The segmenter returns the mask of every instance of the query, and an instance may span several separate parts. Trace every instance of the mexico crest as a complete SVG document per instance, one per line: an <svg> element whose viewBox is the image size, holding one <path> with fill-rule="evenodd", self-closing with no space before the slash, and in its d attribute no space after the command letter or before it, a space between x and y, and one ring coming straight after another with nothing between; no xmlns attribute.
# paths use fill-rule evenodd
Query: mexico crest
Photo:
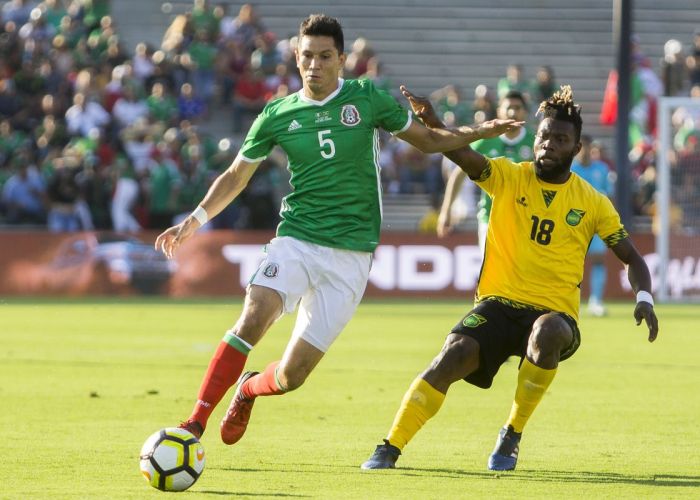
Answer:
<svg viewBox="0 0 700 500"><path fill-rule="evenodd" d="M357 109L354 105L348 104L350 105L344 105L341 111L341 123L347 126L354 126L360 123L361 119L360 115Z"/></svg>
<svg viewBox="0 0 700 500"><path fill-rule="evenodd" d="M269 278L273 278L277 276L279 271L278 265L274 263L270 263L264 268L263 272L264 276L268 277Z"/></svg>
<svg viewBox="0 0 700 500"><path fill-rule="evenodd" d="M580 222L586 212L582 210L578 209L571 209L568 213L566 217L566 222L571 226L577 226Z"/></svg>

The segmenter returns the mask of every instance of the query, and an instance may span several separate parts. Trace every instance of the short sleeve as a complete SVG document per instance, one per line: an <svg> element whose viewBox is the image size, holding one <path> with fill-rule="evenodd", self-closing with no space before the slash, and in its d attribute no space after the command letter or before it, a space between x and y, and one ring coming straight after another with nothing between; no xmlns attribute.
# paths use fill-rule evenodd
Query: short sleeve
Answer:
<svg viewBox="0 0 700 500"><path fill-rule="evenodd" d="M373 82L367 80L363 82L368 87L370 99L375 121L375 125L393 134L400 133L408 129L412 121L412 116L410 112L401 106L395 98L385 91L376 88Z"/></svg>
<svg viewBox="0 0 700 500"><path fill-rule="evenodd" d="M606 246L610 248L616 245L621 241L630 236L622 224L618 213L609 199L605 196L601 194L600 196L599 215L596 227L596 232L601 238L605 242Z"/></svg>
<svg viewBox="0 0 700 500"><path fill-rule="evenodd" d="M507 179L513 175L513 169L516 168L516 164L504 157L493 158L485 157L487 161L487 166L481 174L479 178L472 180L491 196L502 190L507 181Z"/></svg>
<svg viewBox="0 0 700 500"><path fill-rule="evenodd" d="M263 110L257 117L251 126L238 154L245 160L252 163L260 162L268 156L275 144L274 138L272 134L273 127L271 125L272 115L269 104Z"/></svg>

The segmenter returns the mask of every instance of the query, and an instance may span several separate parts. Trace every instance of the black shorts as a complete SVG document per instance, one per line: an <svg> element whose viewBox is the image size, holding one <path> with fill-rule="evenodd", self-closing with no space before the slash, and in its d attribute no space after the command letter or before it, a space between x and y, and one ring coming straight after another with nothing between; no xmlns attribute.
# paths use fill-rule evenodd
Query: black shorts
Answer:
<svg viewBox="0 0 700 500"><path fill-rule="evenodd" d="M529 337L534 323L541 315L551 312L543 309L536 309L503 303L498 300L485 300L472 309L451 331L451 333L466 335L476 340L480 344L479 365L477 370L463 379L468 382L481 388L489 388L492 384L493 379L502 364L511 356L519 356L521 360L525 356ZM558 313L569 325L574 333L572 342L560 355L561 362L572 356L580 345L580 332L574 319L563 313Z"/></svg>

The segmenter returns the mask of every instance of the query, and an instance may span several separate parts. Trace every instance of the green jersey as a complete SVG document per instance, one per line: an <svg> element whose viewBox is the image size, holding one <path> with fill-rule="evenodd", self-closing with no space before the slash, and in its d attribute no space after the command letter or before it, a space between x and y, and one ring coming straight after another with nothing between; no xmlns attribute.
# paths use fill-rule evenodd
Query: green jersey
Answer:
<svg viewBox="0 0 700 500"><path fill-rule="evenodd" d="M519 163L525 161L531 161L534 159L533 148L535 134L531 131L523 127L517 137L510 139L503 135L494 138L484 139L475 142L471 145L472 149L490 158L505 157L515 163ZM480 199L478 205L477 218L480 223L488 223L491 209L491 199L482 189Z"/></svg>
<svg viewBox="0 0 700 500"><path fill-rule="evenodd" d="M251 127L238 155L248 162L261 162L277 144L287 153L292 192L283 199L280 215L282 219L277 229L278 236L289 236L325 246L350 250L372 252L378 244L381 219L381 204L378 127L393 133L405 131L411 123L411 115L389 94L379 89L369 80L339 80L338 89L322 101L315 101L305 96L302 90L294 94L268 103Z"/></svg>

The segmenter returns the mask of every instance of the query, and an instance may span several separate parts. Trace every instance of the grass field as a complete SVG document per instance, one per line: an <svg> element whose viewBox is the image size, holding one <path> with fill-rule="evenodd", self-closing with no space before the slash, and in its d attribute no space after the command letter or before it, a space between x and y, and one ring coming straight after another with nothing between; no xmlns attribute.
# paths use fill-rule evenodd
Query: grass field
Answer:
<svg viewBox="0 0 700 500"><path fill-rule="evenodd" d="M700 379L700 306L658 306L661 332L655 345L647 343L645 329L633 325L632 304L612 305L609 318L581 317L582 345L577 355L565 363L524 433L517 472L496 474L486 471L486 461L510 408L515 385L517 362L504 364L491 390L484 391L462 383L453 385L441 411L406 448L395 471L362 471L358 468L384 436L406 387L440 349L445 334L464 312L464 303L425 301L398 303L365 303L302 390L284 396L258 400L246 438L232 448L220 443L217 424L229 400L218 407L202 440L207 452L206 472L183 498L443 498L661 498L700 497L699 451ZM241 305L218 302L113 301L109 302L34 302L6 299L0 302L0 422L5 432L0 499L121 498L161 498L164 494L149 487L138 472L138 453L144 438L159 428L176 424L188 415L209 357L225 330L235 321ZM277 323L251 355L248 366L259 369L280 356L293 322L288 316Z"/></svg>

